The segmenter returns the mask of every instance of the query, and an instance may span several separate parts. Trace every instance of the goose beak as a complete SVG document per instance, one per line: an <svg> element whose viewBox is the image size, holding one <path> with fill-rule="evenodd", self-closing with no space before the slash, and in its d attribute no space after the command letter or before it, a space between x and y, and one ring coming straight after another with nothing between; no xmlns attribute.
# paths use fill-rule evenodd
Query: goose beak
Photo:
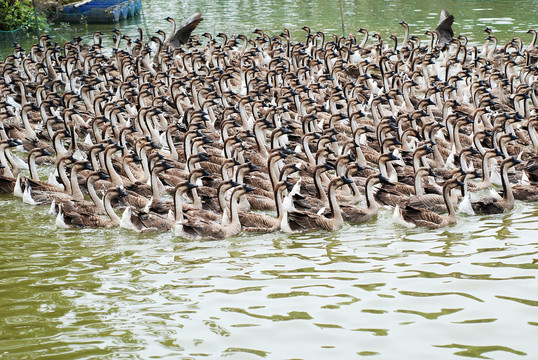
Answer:
<svg viewBox="0 0 538 360"><path fill-rule="evenodd" d="M128 196L128 194L124 191L125 190L119 187L117 187L117 190L118 196L123 197Z"/></svg>
<svg viewBox="0 0 538 360"><path fill-rule="evenodd" d="M99 170L98 175L101 180L105 180L110 178L111 177L107 174L101 171L100 172Z"/></svg>
<svg viewBox="0 0 538 360"><path fill-rule="evenodd" d="M341 178L343 182L344 185L347 185L353 183L354 181L346 177L344 177L342 176Z"/></svg>
<svg viewBox="0 0 538 360"><path fill-rule="evenodd" d="M190 189L188 190L196 188L199 186L195 184L190 182L187 182L186 184L188 189Z"/></svg>
<svg viewBox="0 0 538 360"><path fill-rule="evenodd" d="M379 177L380 181L383 183L390 183L389 179L380 174Z"/></svg>

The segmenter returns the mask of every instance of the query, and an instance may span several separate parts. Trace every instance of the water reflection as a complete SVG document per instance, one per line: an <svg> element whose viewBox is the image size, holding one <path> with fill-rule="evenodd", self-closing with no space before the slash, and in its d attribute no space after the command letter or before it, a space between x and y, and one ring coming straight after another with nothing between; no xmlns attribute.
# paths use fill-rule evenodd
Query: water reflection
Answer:
<svg viewBox="0 0 538 360"><path fill-rule="evenodd" d="M137 39L139 26L148 40L159 29L170 32L170 24L163 19L169 15L179 20L184 19L195 11L202 11L204 19L196 31L200 34L207 32L215 35L220 32L251 35L254 29L259 28L270 34L280 34L285 27L289 29L294 40L304 40L303 25L309 25L315 31L325 31L329 36L335 33L341 35L342 27L338 2L316 1L256 0L225 0L219 1L195 0L187 0L179 2L169 2L162 0L142 0L142 11L139 17L129 19L117 24L96 24L82 25L54 24L48 31L60 45L76 36L81 36L87 41L91 41L93 33L99 30L105 32L105 45L109 48L112 44L112 29L117 27L125 34ZM471 43L483 43L486 36L482 29L489 26L501 42L506 42L517 36L521 37L524 43L528 43L532 37L525 31L538 27L537 9L533 0L525 1L514 1L448 0L414 1L392 0L379 1L373 0L343 0L346 33L356 34L357 30L362 27L378 32L386 39L392 34L403 37L403 29L398 23L404 19L409 25L411 34L418 35L426 41L425 31L436 28L441 8L447 8L455 17L454 29L456 33L468 36ZM11 42L0 43L0 56L5 57L11 50ZM28 48L35 40L16 39Z"/></svg>

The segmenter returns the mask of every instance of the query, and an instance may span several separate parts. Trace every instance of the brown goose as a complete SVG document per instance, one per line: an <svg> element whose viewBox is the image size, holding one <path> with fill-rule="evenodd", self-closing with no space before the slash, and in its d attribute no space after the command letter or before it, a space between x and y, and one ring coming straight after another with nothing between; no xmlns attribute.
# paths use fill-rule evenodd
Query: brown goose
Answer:
<svg viewBox="0 0 538 360"><path fill-rule="evenodd" d="M488 197L471 203L473 211L477 214L498 214L510 210L514 207L514 200L515 200L511 185L508 178L508 171L511 167L521 163L521 161L511 157L510 157L503 160L501 164L501 176L503 191L503 198Z"/></svg>
<svg viewBox="0 0 538 360"><path fill-rule="evenodd" d="M331 211L331 217L327 217L309 212L305 211L290 211L284 207L283 211L283 215L281 223L281 229L286 232L295 232L313 229L336 230L341 228L344 222L341 209L336 198L336 189L343 185L350 184L352 180L342 177L338 177L331 180L329 184L328 191L329 204Z"/></svg>
<svg viewBox="0 0 538 360"><path fill-rule="evenodd" d="M63 190L56 189L51 185L49 185L50 188L45 187L41 182L36 182L30 179L26 179L25 188L23 195L23 202L34 205L51 204L53 201L57 203L60 202L74 200L83 200L83 195L81 191L77 180L78 174L82 169L93 171L93 169L87 161L78 161L73 164L71 171L71 181L67 183L71 185L68 191L64 192Z"/></svg>
<svg viewBox="0 0 538 360"><path fill-rule="evenodd" d="M59 203L54 202L51 206L51 212L58 213L61 206L65 212L72 213L83 213L97 215L105 214L105 209L103 201L97 194L95 187L95 182L99 180L103 180L107 181L110 177L106 174L100 171L90 173L87 179L87 189L92 201L78 200L73 199L68 201L63 201L59 200Z"/></svg>
<svg viewBox="0 0 538 360"><path fill-rule="evenodd" d="M182 212L178 212L180 218L176 221L175 230L176 235L190 239L197 239L201 238L206 239L223 239L235 235L241 231L241 225L239 217L238 209L239 200L242 195L253 190L254 189L245 185L236 187L230 199L230 217L227 224L223 224L202 218L185 217Z"/></svg>
<svg viewBox="0 0 538 360"><path fill-rule="evenodd" d="M377 175L371 175L367 178L365 186L366 202L367 208L361 208L357 206L344 204L340 206L342 210L343 214L343 219L347 222L352 224L356 224L363 223L369 221L372 217L376 216L378 212L379 206L374 196L374 186L381 182L387 182L389 181L379 174Z"/></svg>
<svg viewBox="0 0 538 360"><path fill-rule="evenodd" d="M451 179L446 181L443 187L443 195L446 206L448 210L448 215L442 216L435 212L427 209L415 208L411 206L407 206L401 209L398 207L395 208L393 219L398 223L403 223L407 226L412 227L418 226L416 227L440 228L452 224L456 222L456 213L452 202L450 193L453 188L464 185L458 179Z"/></svg>
<svg viewBox="0 0 538 360"><path fill-rule="evenodd" d="M281 172L281 181L276 185L274 197L276 212L276 217L270 217L260 213L250 212L240 212L240 219L245 231L254 232L273 232L279 229L282 219L282 192L289 186L291 188L292 184L286 181L287 176L295 172L300 171L300 168L295 165L297 164L286 164Z"/></svg>
<svg viewBox="0 0 538 360"><path fill-rule="evenodd" d="M56 223L58 227L70 228L72 227L76 228L91 227L105 227L107 228L120 226L121 220L114 210L111 204L112 200L125 196L126 194L120 187L109 189L105 195L103 200L106 213L109 217L109 220L100 216L91 214L75 212L65 212L61 206L56 219Z"/></svg>
<svg viewBox="0 0 538 360"><path fill-rule="evenodd" d="M15 186L17 180L14 176L5 153L9 147L14 147L20 145L21 143L15 139L9 139L0 141L0 194L11 194L14 192Z"/></svg>
<svg viewBox="0 0 538 360"><path fill-rule="evenodd" d="M416 195L412 195L398 203L399 207L402 208L409 206L416 208L428 209L438 213L448 211L444 200L444 196L440 194L428 193L426 195L422 189L421 180L415 183ZM416 175L425 176L423 175L435 176L431 170L427 168L420 168ZM451 194L451 200L454 204L458 199L458 195L453 191Z"/></svg>

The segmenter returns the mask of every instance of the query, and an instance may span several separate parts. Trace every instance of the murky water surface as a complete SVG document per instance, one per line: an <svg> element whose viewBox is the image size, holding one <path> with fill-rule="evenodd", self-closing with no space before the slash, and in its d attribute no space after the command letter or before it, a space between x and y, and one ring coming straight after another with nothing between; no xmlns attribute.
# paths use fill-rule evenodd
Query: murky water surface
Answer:
<svg viewBox="0 0 538 360"><path fill-rule="evenodd" d="M104 358L161 359L196 359L225 357L239 359L347 359L371 356L386 359L448 359L466 357L501 359L538 358L538 282L536 278L538 265L531 262L538 257L538 204L518 204L509 214L483 217L458 216L457 225L440 230L406 229L393 224L390 211L382 210L377 218L362 226L346 226L339 232L314 232L298 235L275 234L261 235L244 234L222 242L187 242L168 234L139 234L126 230L58 230L47 208L25 205L17 198L0 194L0 359L100 359ZM483 28L490 25L503 42L519 35L528 44L527 28L538 27L537 4L533 1L344 1L347 32L363 27L402 37L401 19L411 24L411 32L419 34L436 26L440 9L445 6L456 16L455 32L467 34L474 44L484 40ZM249 33L256 27L275 34L287 26L298 40L303 36L302 25L334 33L341 32L338 2L314 1L143 1L144 13L140 19L119 25L124 33L135 35L139 26L150 34L161 28L170 31L164 17L184 18L196 10L202 10L205 18L197 32ZM98 28L109 34L113 26L87 26L63 31L67 39L73 32L88 38Z"/></svg>

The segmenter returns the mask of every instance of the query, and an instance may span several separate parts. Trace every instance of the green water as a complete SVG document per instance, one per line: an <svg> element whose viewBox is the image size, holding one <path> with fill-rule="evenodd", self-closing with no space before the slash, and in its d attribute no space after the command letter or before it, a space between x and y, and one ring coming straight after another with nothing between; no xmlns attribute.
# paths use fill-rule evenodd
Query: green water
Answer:
<svg viewBox="0 0 538 360"><path fill-rule="evenodd" d="M214 35L220 32L231 34L251 34L253 30L259 28L271 34L280 34L285 27L289 29L293 38L297 40L303 40L305 32L300 29L306 24L316 31L321 30L329 35L342 33L342 26L339 1L307 0L227 0L215 1L199 0L177 1L155 0L142 0L143 8L141 16L118 24L80 25L71 25L53 24L50 31L55 41L62 43L76 36L81 36L90 41L94 32L99 30L107 33L107 44L111 44L112 35L111 30L117 27L125 34L138 37L137 27L141 27L144 31L147 39L160 29L170 32L171 25L163 19L169 15L178 20L183 20L196 11L202 11L204 20L199 26L196 33L201 34L208 31ZM478 0L471 1L467 0L343 0L345 31L354 34L361 27L380 33L390 43L389 34L397 34L402 40L404 29L398 23L404 19L410 26L410 32L428 40L424 35L424 31L435 29L438 22L441 9L446 8L455 16L454 31L456 35L461 34L466 35L473 44L482 44L486 36L483 30L486 26L491 28L499 40L505 42L519 36L527 44L531 39L531 35L526 33L529 28L538 28L538 5L535 0L518 1L512 0L496 0L492 1ZM11 42L0 43L0 55L4 56L10 52ZM36 40L17 39L28 46Z"/></svg>
<svg viewBox="0 0 538 360"><path fill-rule="evenodd" d="M346 226L338 232L313 232L297 235L278 233L263 235L242 234L234 238L215 242L187 242L168 234L139 234L123 229L99 230L58 230L46 207L33 207L12 196L0 195L0 359L201 359L205 358L262 359L347 359L367 357L382 359L449 359L470 357L497 359L536 359L538 355L537 265L531 262L538 257L538 205L518 203L509 214L482 217L458 215L457 225L439 230L406 229L393 224L391 211L381 209L379 216L363 226ZM530 1L344 1L347 32L363 27L378 31L385 37L394 32L401 38L404 30L397 22L405 19L417 35L436 26L440 9L444 6L456 16L455 32L467 34L474 44L484 40L483 28L490 25L503 42L519 35L528 44L527 28L538 28L537 2ZM256 27L275 34L287 26L297 40L303 36L302 25L335 34L341 31L338 1L179 1L172 4L163 0L144 2L143 18L119 25L123 33L135 35L139 26L151 33L161 28L169 31L166 15L181 19L200 9L205 18L196 32L250 33ZM109 34L114 25L64 29L64 38L76 33L88 39L97 28Z"/></svg>

